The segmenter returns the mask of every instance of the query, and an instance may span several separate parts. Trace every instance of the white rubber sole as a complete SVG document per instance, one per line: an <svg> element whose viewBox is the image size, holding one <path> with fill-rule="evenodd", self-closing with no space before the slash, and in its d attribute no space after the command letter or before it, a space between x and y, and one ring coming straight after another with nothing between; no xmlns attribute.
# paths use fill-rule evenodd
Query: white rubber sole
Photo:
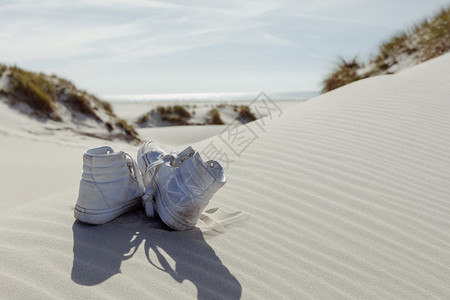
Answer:
<svg viewBox="0 0 450 300"><path fill-rule="evenodd" d="M125 213L142 207L141 202L141 198L139 197L124 204L120 206L109 209L89 209L81 207L77 205L75 206L74 215L76 219L80 221L85 223L97 225L104 224L113 220Z"/></svg>

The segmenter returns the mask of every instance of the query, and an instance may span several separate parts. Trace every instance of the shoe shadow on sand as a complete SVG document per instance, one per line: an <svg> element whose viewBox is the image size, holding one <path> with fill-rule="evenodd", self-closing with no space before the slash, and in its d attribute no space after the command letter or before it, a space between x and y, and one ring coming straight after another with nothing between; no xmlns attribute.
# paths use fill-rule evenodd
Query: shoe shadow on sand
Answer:
<svg viewBox="0 0 450 300"><path fill-rule="evenodd" d="M124 215L109 223L99 226L90 225L75 221L72 227L74 243L73 248L73 263L71 277L74 282L81 285L90 286L100 284L116 274L121 273L121 262L132 258L142 244L149 264L163 272L167 272L175 281L182 283L185 279L191 282L197 287L197 299L210 299L222 295L229 299L240 299L242 291L241 284L229 271L217 256L213 248L207 243L201 230L197 228L180 232L171 230L159 219L146 218L143 212L139 210ZM152 284L154 278L150 276L145 285ZM148 279L142 278L143 282Z"/></svg>

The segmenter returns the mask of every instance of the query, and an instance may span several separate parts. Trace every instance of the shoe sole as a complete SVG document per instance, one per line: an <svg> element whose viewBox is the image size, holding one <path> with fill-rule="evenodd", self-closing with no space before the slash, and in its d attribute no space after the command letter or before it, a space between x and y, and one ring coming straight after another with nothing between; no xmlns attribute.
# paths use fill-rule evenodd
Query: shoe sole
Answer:
<svg viewBox="0 0 450 300"><path fill-rule="evenodd" d="M121 206L109 209L89 209L81 207L77 205L75 206L74 215L76 219L82 222L90 224L97 225L104 224L113 220L125 213L139 208L141 205L141 198L139 197Z"/></svg>

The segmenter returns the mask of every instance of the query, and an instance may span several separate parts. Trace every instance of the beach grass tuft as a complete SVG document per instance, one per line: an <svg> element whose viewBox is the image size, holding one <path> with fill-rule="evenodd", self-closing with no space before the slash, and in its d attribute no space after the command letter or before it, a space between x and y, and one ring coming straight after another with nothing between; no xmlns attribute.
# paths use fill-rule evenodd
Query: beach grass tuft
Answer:
<svg viewBox="0 0 450 300"><path fill-rule="evenodd" d="M11 102L22 101L26 103L37 113L42 115L42 114L54 120L59 121L62 119L57 115L54 103L55 93L55 88L51 81L46 78L44 74L40 73L39 74L26 71L15 66L10 68L10 77L14 91L17 97L11 98Z"/></svg>
<svg viewBox="0 0 450 300"><path fill-rule="evenodd" d="M137 124L141 124L139 125L146 124L149 120L149 114L147 113L142 115L138 118L137 123Z"/></svg>
<svg viewBox="0 0 450 300"><path fill-rule="evenodd" d="M89 100L87 99L86 95L82 94L73 93L69 93L66 100L69 106L74 110L97 120L97 121L101 121L101 120L97 115Z"/></svg>
<svg viewBox="0 0 450 300"><path fill-rule="evenodd" d="M151 114L154 115L156 111L160 115L162 121L170 122L172 125L188 125L188 119L192 117L191 113L187 109L186 107L179 105L172 105L174 106L168 105L170 106L157 106L156 110L152 110ZM140 117L137 123L144 123L148 121L145 115Z"/></svg>
<svg viewBox="0 0 450 300"><path fill-rule="evenodd" d="M220 112L215 108L213 108L210 112L211 120L211 124L218 125L223 125L224 123L222 119L221 120Z"/></svg>
<svg viewBox="0 0 450 300"><path fill-rule="evenodd" d="M134 141L139 141L138 133L136 131L133 126L129 125L125 120L121 119L117 119L116 124L116 126L122 129L123 129L127 136L125 137L129 140ZM107 127L108 129L108 124Z"/></svg>
<svg viewBox="0 0 450 300"><path fill-rule="evenodd" d="M257 119L256 117L251 110L249 106L245 105L241 105L239 108L238 117L237 117L240 122L244 124L250 122L251 122Z"/></svg>
<svg viewBox="0 0 450 300"><path fill-rule="evenodd" d="M358 75L357 71L362 65L354 58L348 61L341 57L340 57L331 75L328 76L323 82L323 87L322 92L330 91L337 88L360 79L362 77Z"/></svg>
<svg viewBox="0 0 450 300"><path fill-rule="evenodd" d="M415 24L408 30L399 32L383 43L378 48L378 53L371 59L367 65L359 62L354 59L347 61L340 57L335 68L322 82L322 93L327 92L358 80L372 76L383 74L394 74L399 65L409 57L417 64L439 56L450 51L450 6L440 10L434 17Z"/></svg>
<svg viewBox="0 0 450 300"><path fill-rule="evenodd" d="M6 70L7 69L6 65L0 64L0 78Z"/></svg>

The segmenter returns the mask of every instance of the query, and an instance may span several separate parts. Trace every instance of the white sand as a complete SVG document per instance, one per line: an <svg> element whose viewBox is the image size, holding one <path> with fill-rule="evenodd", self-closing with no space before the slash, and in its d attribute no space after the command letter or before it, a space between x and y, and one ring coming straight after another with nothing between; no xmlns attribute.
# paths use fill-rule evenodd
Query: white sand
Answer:
<svg viewBox="0 0 450 300"><path fill-rule="evenodd" d="M0 298L117 298L222 299L375 298L450 298L450 292L450 117L450 53L395 75L376 77L360 81L283 111L282 116L249 125L244 139L236 138L241 148L235 148L232 131L195 143L197 149L212 156L211 147L222 150L220 158L230 160L227 171L228 183L213 199L209 206L224 209L211 216L205 214L197 229L186 232L170 232L157 220L145 218L142 211L132 212L104 226L87 226L74 221L73 212L78 186L75 177L81 170L81 155L70 154L72 162L63 164L58 176L42 175L31 181L21 181L22 189L37 190L51 178L56 182L72 181L72 187L52 194L48 186L48 196L3 210L0 216ZM2 154L1 188L16 184L22 177L5 172L4 164L15 162L16 172L38 174L44 163L36 161L42 156L46 160L64 161L64 155L94 142L90 139L73 148L70 141L60 142L51 146L1 132L1 145L11 144ZM25 144L35 155L35 164L30 156L26 163L18 160L26 150L15 151L14 146ZM10 191L2 195L2 202L15 202L16 196ZM225 143L230 143L238 153L247 141L253 141L238 157ZM234 210L245 211L249 218L245 219L225 213ZM135 153L136 147L113 143L114 148L121 147Z"/></svg>

